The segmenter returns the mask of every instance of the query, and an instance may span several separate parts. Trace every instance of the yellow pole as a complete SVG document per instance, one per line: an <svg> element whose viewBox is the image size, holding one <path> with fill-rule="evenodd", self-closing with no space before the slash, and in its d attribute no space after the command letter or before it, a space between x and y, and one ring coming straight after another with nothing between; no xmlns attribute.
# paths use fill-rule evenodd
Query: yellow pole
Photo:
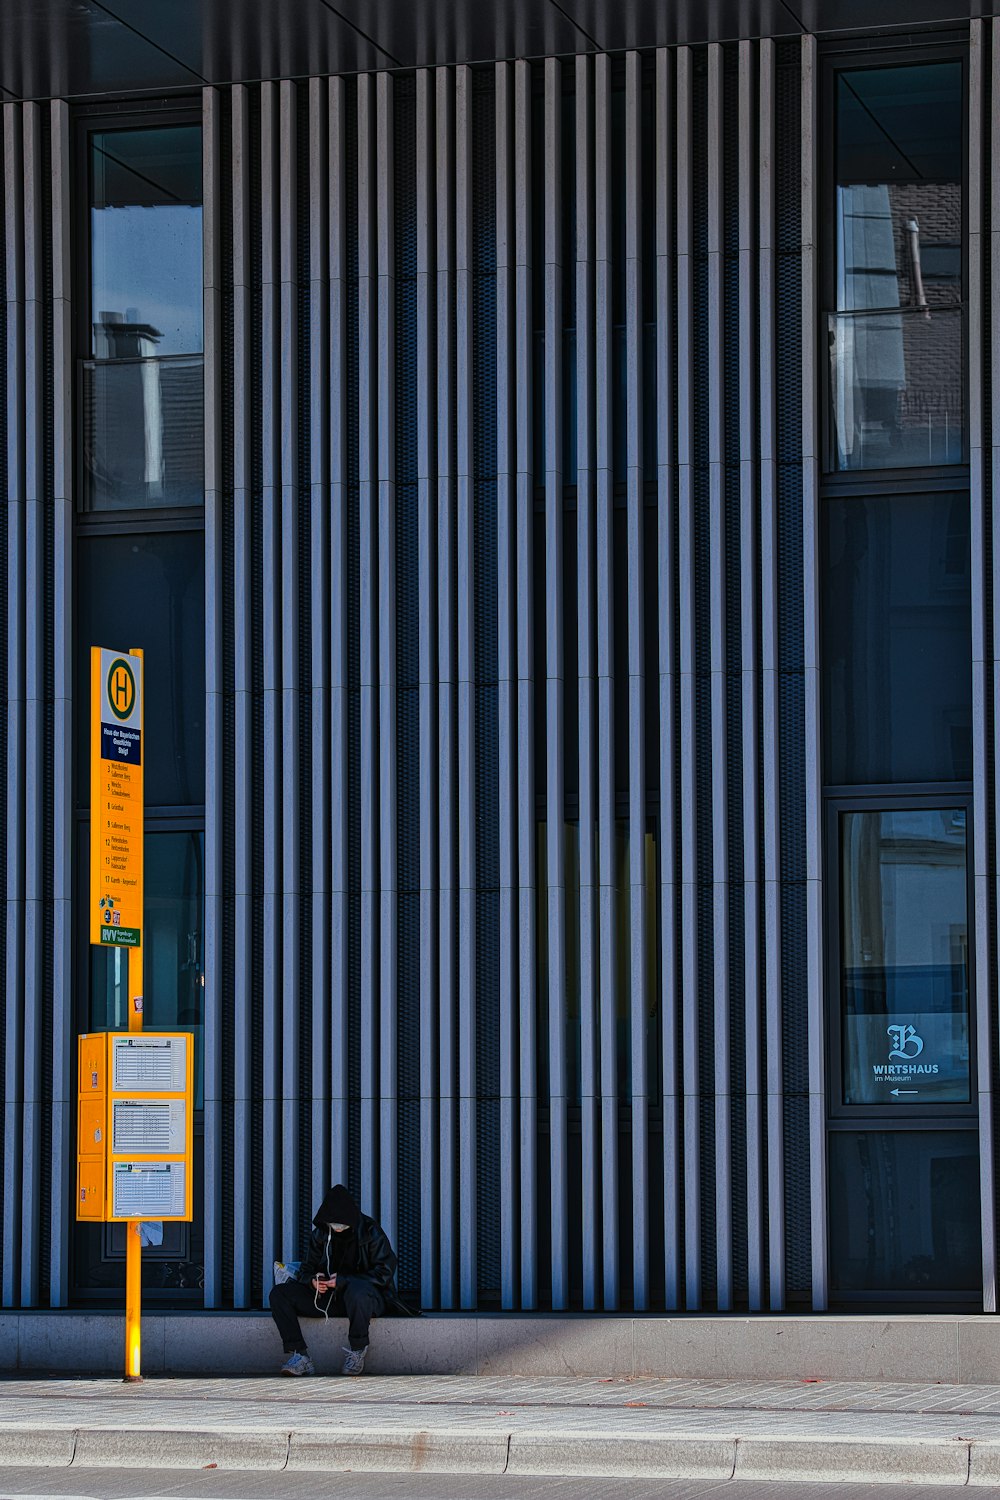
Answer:
<svg viewBox="0 0 1000 1500"><path fill-rule="evenodd" d="M141 1380L141 1244L138 1221L128 1220L126 1227L126 1322L125 1381ZM142 994L142 951L140 947L128 951L128 1031L142 1031L142 1010L136 1008L135 999Z"/></svg>
<svg viewBox="0 0 1000 1500"><path fill-rule="evenodd" d="M141 1381L141 1286L142 1244L139 1235L140 1221L128 1220L126 1226L126 1312L125 1381ZM141 944L128 950L128 1032L140 1032L143 1028L143 956ZM142 765L144 769L145 743L141 742ZM144 716L143 711L140 720L140 729Z"/></svg>

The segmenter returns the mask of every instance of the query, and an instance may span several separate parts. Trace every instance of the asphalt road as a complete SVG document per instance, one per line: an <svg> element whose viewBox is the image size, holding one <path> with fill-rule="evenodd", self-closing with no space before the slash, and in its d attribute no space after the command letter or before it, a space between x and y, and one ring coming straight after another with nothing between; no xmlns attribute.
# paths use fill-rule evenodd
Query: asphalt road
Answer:
<svg viewBox="0 0 1000 1500"><path fill-rule="evenodd" d="M549 1478L543 1479L390 1474L253 1473L232 1471L155 1473L146 1470L70 1469L0 1469L0 1500L12 1500L16 1497L56 1497L60 1500L315 1500L326 1495L336 1500L942 1500L951 1487L877 1483L873 1485L680 1481L632 1481L612 1479Z"/></svg>

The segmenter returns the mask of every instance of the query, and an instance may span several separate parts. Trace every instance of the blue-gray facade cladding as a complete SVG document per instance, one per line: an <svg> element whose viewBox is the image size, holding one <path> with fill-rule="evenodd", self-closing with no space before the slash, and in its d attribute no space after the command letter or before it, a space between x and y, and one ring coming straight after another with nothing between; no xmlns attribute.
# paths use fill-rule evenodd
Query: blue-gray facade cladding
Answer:
<svg viewBox="0 0 1000 1500"><path fill-rule="evenodd" d="M816 42L810 38L251 84L204 90L206 770L205 879L204 1304L257 1306L268 1294L272 1259L297 1255L315 1203L331 1181L345 1180L399 1247L401 1283L428 1307L760 1309L828 1305L827 1102L819 666L818 174ZM66 1305L71 1295L78 925L84 920L73 882L72 724L89 706L73 698L74 488L70 110L57 102L4 105L4 301L0 463L8 502L2 536L5 809L3 1304ZM997 67L991 21L970 27L969 378L973 566L975 874L984 1305L994 1307L995 817L992 472L990 153L984 98Z"/></svg>

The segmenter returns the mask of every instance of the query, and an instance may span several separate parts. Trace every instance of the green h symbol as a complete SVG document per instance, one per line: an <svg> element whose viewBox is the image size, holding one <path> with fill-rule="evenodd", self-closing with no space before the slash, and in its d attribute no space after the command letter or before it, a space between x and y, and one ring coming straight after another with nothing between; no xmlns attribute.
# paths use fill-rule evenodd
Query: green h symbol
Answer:
<svg viewBox="0 0 1000 1500"><path fill-rule="evenodd" d="M128 663L120 658L112 664L108 674L107 685L108 702L116 718L123 721L129 717L134 707L136 692L135 681Z"/></svg>

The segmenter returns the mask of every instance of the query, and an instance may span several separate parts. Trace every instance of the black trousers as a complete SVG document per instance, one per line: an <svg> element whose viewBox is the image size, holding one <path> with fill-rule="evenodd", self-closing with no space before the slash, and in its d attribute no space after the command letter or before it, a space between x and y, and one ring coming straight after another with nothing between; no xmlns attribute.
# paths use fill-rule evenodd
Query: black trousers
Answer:
<svg viewBox="0 0 1000 1500"><path fill-rule="evenodd" d="M306 1352L307 1346L303 1338L299 1320L302 1316L315 1318L324 1316L345 1317L349 1320L349 1343L352 1350L360 1350L368 1347L370 1319L384 1312L385 1303L380 1292L369 1279L361 1277L347 1277L333 1292L317 1296L312 1285L291 1280L273 1287L269 1295L270 1308L286 1353Z"/></svg>

